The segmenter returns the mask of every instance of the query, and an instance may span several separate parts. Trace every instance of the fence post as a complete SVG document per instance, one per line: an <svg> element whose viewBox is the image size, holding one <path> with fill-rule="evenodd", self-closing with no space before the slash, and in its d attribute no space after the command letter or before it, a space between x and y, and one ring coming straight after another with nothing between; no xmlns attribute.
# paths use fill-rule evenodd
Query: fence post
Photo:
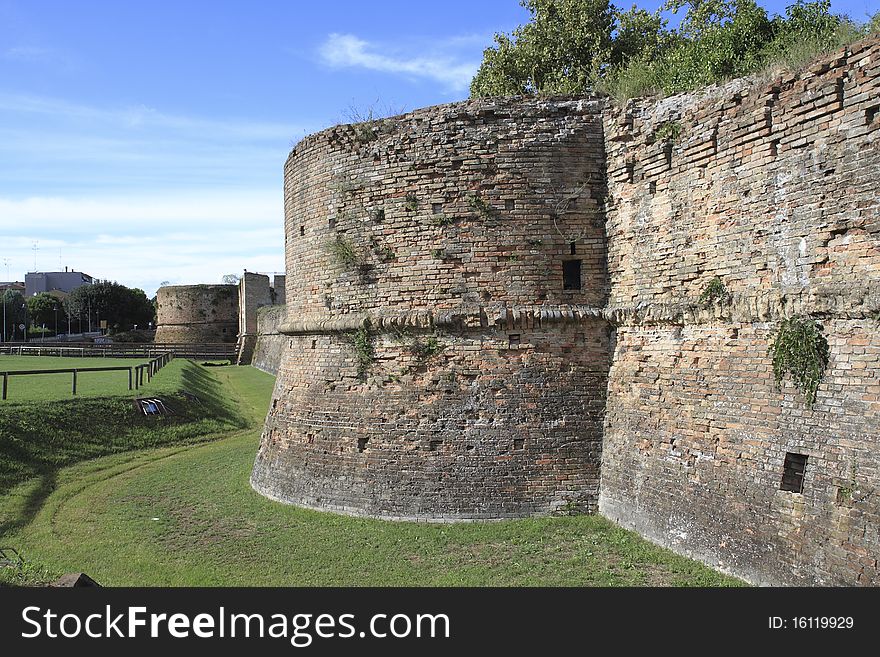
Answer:
<svg viewBox="0 0 880 657"><path fill-rule="evenodd" d="M72 381L72 394L76 396L77 390L77 371L75 368L72 373L73 374Z"/></svg>
<svg viewBox="0 0 880 657"><path fill-rule="evenodd" d="M132 373L132 369L130 366L128 369L128 388L131 392L132 388L132 377L133 379Z"/></svg>
<svg viewBox="0 0 880 657"><path fill-rule="evenodd" d="M2 399L5 400L7 399L8 373L4 372L3 374L2 393Z"/></svg>

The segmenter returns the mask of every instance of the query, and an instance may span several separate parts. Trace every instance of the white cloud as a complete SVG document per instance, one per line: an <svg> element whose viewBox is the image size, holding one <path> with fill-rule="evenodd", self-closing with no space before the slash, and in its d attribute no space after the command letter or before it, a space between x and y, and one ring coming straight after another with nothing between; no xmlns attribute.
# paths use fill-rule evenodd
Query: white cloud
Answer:
<svg viewBox="0 0 880 657"><path fill-rule="evenodd" d="M218 282L224 273L239 273L243 270L271 272L284 269L283 206L278 190L244 192L208 190L183 194L174 193L106 198L31 198L17 200L0 197L0 231L3 235L1 256L10 260L9 278L20 280L34 265L33 243L38 241L37 268L51 270L67 265L102 279L116 280L128 286L142 288L151 296L161 281L183 284ZM0 277L6 278L6 270L0 270Z"/></svg>
<svg viewBox="0 0 880 657"><path fill-rule="evenodd" d="M464 61L461 56L442 52L450 47L469 43L471 37L463 38L462 44L452 40L435 44L440 50L435 50L426 55L412 56L396 56L382 53L379 46L361 39L353 35L333 33L329 35L319 50L322 61L329 66L337 68L361 68L381 72L435 80L442 83L453 90L459 91L467 89L479 65L478 61Z"/></svg>

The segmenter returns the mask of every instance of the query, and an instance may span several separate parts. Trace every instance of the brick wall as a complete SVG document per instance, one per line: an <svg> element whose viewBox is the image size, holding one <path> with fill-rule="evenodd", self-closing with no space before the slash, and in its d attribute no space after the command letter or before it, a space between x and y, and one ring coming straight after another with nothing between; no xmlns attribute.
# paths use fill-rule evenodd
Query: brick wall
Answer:
<svg viewBox="0 0 880 657"><path fill-rule="evenodd" d="M157 293L157 325L156 342L180 343L220 342L234 344L238 331L238 295L236 285L194 285L192 286L168 286L160 288Z"/></svg>
<svg viewBox="0 0 880 657"><path fill-rule="evenodd" d="M779 584L874 584L878 583L880 431L880 205L876 178L880 167L880 41L873 38L836 54L802 73L734 81L702 92L615 107L590 99L484 99L426 109L361 126L339 126L306 138L292 152L285 168L287 300L284 353L251 482L259 492L287 502L355 514L436 520L492 518L589 511L599 511L665 545L757 582ZM807 315L821 322L830 347L830 364L811 407L789 381L775 387L767 348L782 318ZM802 491L783 490L785 461L805 464ZM700 298L716 277L727 294L713 303ZM571 285L572 261L580 261L579 285Z"/></svg>
<svg viewBox="0 0 880 657"><path fill-rule="evenodd" d="M880 201L877 178L880 167L880 43L873 39L821 62L799 76L788 74L765 82L739 81L702 93L675 97L653 104L638 102L606 113L609 190L612 199L607 218L610 294L608 315L617 326L607 405L600 512L658 541L757 582L780 584L879 584L880 458L880 328L874 318L880 306ZM810 315L822 322L831 350L830 365L811 409L789 381L775 389L768 346L779 320L795 314ZM808 456L802 493L780 490L786 453ZM717 275L731 296L721 303L700 303L700 295Z"/></svg>
<svg viewBox="0 0 880 657"><path fill-rule="evenodd" d="M255 489L281 500L356 514L425 519L476 519L596 509L602 411L608 362L607 326L600 316L607 292L601 201L605 192L601 118L596 100L512 100L480 100L431 108L365 125L336 127L305 139L293 150L285 168L285 214L288 320L281 330L289 336L252 480ZM563 269L580 260L580 277L565 290Z"/></svg>
<svg viewBox="0 0 880 657"><path fill-rule="evenodd" d="M282 306L263 307L257 314L257 336L251 364L258 369L277 375L284 349L288 342L287 337L280 333L280 327L286 318L286 307Z"/></svg>

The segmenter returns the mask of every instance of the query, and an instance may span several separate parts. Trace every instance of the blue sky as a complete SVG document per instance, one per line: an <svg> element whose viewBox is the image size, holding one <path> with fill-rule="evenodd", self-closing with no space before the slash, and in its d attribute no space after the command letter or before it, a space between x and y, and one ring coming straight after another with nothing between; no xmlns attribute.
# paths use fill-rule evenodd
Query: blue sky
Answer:
<svg viewBox="0 0 880 657"><path fill-rule="evenodd" d="M466 98L468 83L495 31L510 31L529 16L516 0L324 2L200 0L100 1L0 0L0 280L21 280L29 270L53 270L65 265L153 293L161 281L176 283L214 282L226 273L283 271L282 165L292 145L307 134L369 111L404 110ZM833 10L861 18L880 9L880 0L837 0ZM771 11L781 11L787 2L763 2ZM652 0L638 4L653 9L659 2Z"/></svg>

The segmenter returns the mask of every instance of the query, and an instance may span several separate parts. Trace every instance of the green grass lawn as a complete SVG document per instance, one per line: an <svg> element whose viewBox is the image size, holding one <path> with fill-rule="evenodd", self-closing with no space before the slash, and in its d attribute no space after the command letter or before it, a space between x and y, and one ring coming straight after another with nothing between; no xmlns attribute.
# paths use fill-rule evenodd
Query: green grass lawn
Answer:
<svg viewBox="0 0 880 657"><path fill-rule="evenodd" d="M250 367L201 368L235 404L248 427L208 443L126 452L83 462L58 470L49 492L39 478L24 479L0 499L0 515L8 519L0 543L18 548L32 563L21 578L0 572L7 581L44 580L64 572L84 571L104 585L420 585L663 585L728 586L742 583L656 546L598 516L533 519L488 523L443 524L403 523L354 518L305 510L273 502L253 492L248 482L259 439L260 426L271 396L274 378Z"/></svg>
<svg viewBox="0 0 880 657"><path fill-rule="evenodd" d="M62 357L42 356L20 356L0 355L0 372L7 371L65 369L96 367L133 367L149 362L146 358ZM67 399L71 398L71 373L59 374L16 376L8 378L8 401L25 401ZM77 383L77 397L87 397L129 395L128 386L128 372L124 371L112 372L83 372L78 374Z"/></svg>

